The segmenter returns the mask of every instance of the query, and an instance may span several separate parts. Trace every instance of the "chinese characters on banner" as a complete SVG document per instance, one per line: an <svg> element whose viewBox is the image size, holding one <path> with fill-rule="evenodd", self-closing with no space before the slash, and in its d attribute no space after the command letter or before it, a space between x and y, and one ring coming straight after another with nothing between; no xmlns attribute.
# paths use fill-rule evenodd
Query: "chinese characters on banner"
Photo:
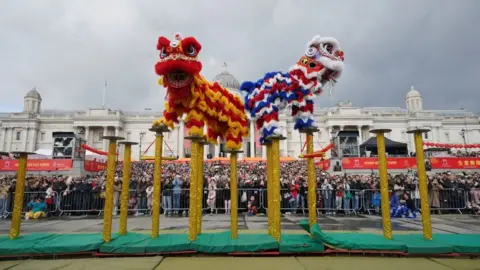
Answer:
<svg viewBox="0 0 480 270"><path fill-rule="evenodd" d="M360 169L358 170L365 169L378 169L378 159L375 157L368 157L364 158L342 158L342 165L343 169ZM404 157L406 158L387 158L387 168L390 169L406 169L404 170L416 168L416 158Z"/></svg>
<svg viewBox="0 0 480 270"><path fill-rule="evenodd" d="M105 170L106 170L107 164L106 162L101 162L94 160L85 160L84 167L85 170L89 172L99 172Z"/></svg>
<svg viewBox="0 0 480 270"><path fill-rule="evenodd" d="M330 168L331 164L329 159L324 159L326 160L315 161L315 165L323 170L328 170Z"/></svg>
<svg viewBox="0 0 480 270"><path fill-rule="evenodd" d="M72 159L50 159L46 160L42 159L36 159L32 160L27 160L27 171L66 171L71 170L72 166ZM0 160L0 171L14 171L18 170L18 160Z"/></svg>
<svg viewBox="0 0 480 270"><path fill-rule="evenodd" d="M470 157L433 157L429 159L431 164L432 169L442 169L446 170L453 169L480 169L480 158Z"/></svg>

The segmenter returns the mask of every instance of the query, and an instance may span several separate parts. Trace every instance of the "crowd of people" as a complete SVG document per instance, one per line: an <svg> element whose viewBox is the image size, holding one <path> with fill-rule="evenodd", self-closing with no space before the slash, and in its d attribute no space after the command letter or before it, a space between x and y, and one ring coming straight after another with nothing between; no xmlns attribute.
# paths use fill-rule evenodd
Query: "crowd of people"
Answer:
<svg viewBox="0 0 480 270"><path fill-rule="evenodd" d="M75 178L62 175L44 176L27 175L24 202L25 211L33 210L27 217L36 218L44 215L33 215L37 212L44 212L50 215L75 215L102 214L105 197L105 171L94 175ZM372 214L380 212L379 176L375 174L354 175L340 174L330 174L317 168L316 174L317 194L317 212L327 215L368 213ZM474 213L480 214L480 173L457 173L445 172L443 173L432 173L428 175L429 201L433 213L444 213L458 209ZM169 216L187 216L189 207L189 186L190 168L188 163L165 163L162 172L162 213ZM265 163L240 163L238 164L239 210L250 215L265 213L268 206L266 188L267 183ZM305 161L281 162L281 211L286 214L307 213L307 167ZM205 163L204 172L204 195L203 207L207 213L229 213L231 205L229 181L229 164L217 163ZM133 162L130 181L129 208L132 215L151 214L153 191L153 163L145 162ZM419 211L419 199L418 180L414 172L410 171L403 174L389 175L389 184L391 204L394 208L408 209L404 214L411 215ZM13 197L15 190L15 177L3 175L0 178L0 216L6 216L12 211ZM119 210L122 181L122 164L118 163L115 174L114 191L114 214L118 214Z"/></svg>

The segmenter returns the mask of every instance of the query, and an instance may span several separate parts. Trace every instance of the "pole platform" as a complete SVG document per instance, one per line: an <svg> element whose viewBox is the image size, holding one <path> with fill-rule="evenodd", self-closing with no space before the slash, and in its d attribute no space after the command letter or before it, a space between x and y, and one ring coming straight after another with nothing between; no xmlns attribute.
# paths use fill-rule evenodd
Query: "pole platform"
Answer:
<svg viewBox="0 0 480 270"><path fill-rule="evenodd" d="M167 126L162 124L163 125L153 126L148 130L152 132L161 133L170 132L169 128Z"/></svg>
<svg viewBox="0 0 480 270"><path fill-rule="evenodd" d="M368 132L375 134L385 133L389 133L393 130L389 129L383 129L379 128L377 129L373 129Z"/></svg>
<svg viewBox="0 0 480 270"><path fill-rule="evenodd" d="M116 136L102 136L101 139L108 140L112 140L116 141L121 140L125 140L125 138L124 137Z"/></svg>
<svg viewBox="0 0 480 270"><path fill-rule="evenodd" d="M117 144L124 145L131 145L129 146L134 145L138 145L139 143L131 141L122 141Z"/></svg>
<svg viewBox="0 0 480 270"><path fill-rule="evenodd" d="M303 128L298 130L300 134L301 133L312 133L320 131L318 128L314 127L306 127L308 128Z"/></svg>
<svg viewBox="0 0 480 270"><path fill-rule="evenodd" d="M431 131L431 129L425 128L411 128L406 131L407 134L422 133L426 133Z"/></svg>

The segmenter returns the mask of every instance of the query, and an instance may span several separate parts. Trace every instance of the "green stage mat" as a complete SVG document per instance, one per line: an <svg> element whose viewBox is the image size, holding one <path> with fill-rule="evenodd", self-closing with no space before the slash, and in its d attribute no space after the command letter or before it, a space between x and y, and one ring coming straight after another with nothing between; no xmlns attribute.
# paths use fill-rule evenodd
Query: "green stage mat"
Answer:
<svg viewBox="0 0 480 270"><path fill-rule="evenodd" d="M480 254L480 234L435 234L432 241L424 240L421 234L403 235L394 235L393 240L385 240L382 235L376 234L348 233L324 233L318 225L314 225L310 230L310 235L292 234L282 234L280 244L267 234L241 234L234 241L230 237L230 231L215 233L204 233L198 236L196 241L190 242L187 234L161 234L153 240L150 235L131 232L123 236L112 234L112 241L108 243L103 243L101 234L59 234L37 233L22 235L14 240L9 240L8 236L0 236L0 256L32 255L39 254L61 254L89 252L99 252L109 254L135 254L170 253L186 251L195 251L203 253L233 253L256 252L305 253L323 252L326 246L334 249L356 251L364 251L403 252L411 254L423 254L427 255L455 253L468 254ZM305 221L301 221L301 226L305 227Z"/></svg>
<svg viewBox="0 0 480 270"><path fill-rule="evenodd" d="M308 220L302 220L299 225L312 235L315 240L333 249L357 250L372 251L392 251L405 252L409 254L447 254L451 253L470 254L476 254L480 253L480 234L434 234L432 240L425 240L422 234L394 235L392 240L385 239L382 235L365 233L324 233L318 224L309 229Z"/></svg>

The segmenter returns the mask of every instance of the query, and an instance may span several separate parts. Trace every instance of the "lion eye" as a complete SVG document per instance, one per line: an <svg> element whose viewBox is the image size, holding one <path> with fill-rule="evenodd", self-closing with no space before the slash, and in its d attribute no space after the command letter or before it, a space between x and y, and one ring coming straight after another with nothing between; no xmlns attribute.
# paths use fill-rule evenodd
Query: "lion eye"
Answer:
<svg viewBox="0 0 480 270"><path fill-rule="evenodd" d="M162 59L166 57L167 55L167 53L165 47L162 47L161 51L160 49L160 58Z"/></svg>

